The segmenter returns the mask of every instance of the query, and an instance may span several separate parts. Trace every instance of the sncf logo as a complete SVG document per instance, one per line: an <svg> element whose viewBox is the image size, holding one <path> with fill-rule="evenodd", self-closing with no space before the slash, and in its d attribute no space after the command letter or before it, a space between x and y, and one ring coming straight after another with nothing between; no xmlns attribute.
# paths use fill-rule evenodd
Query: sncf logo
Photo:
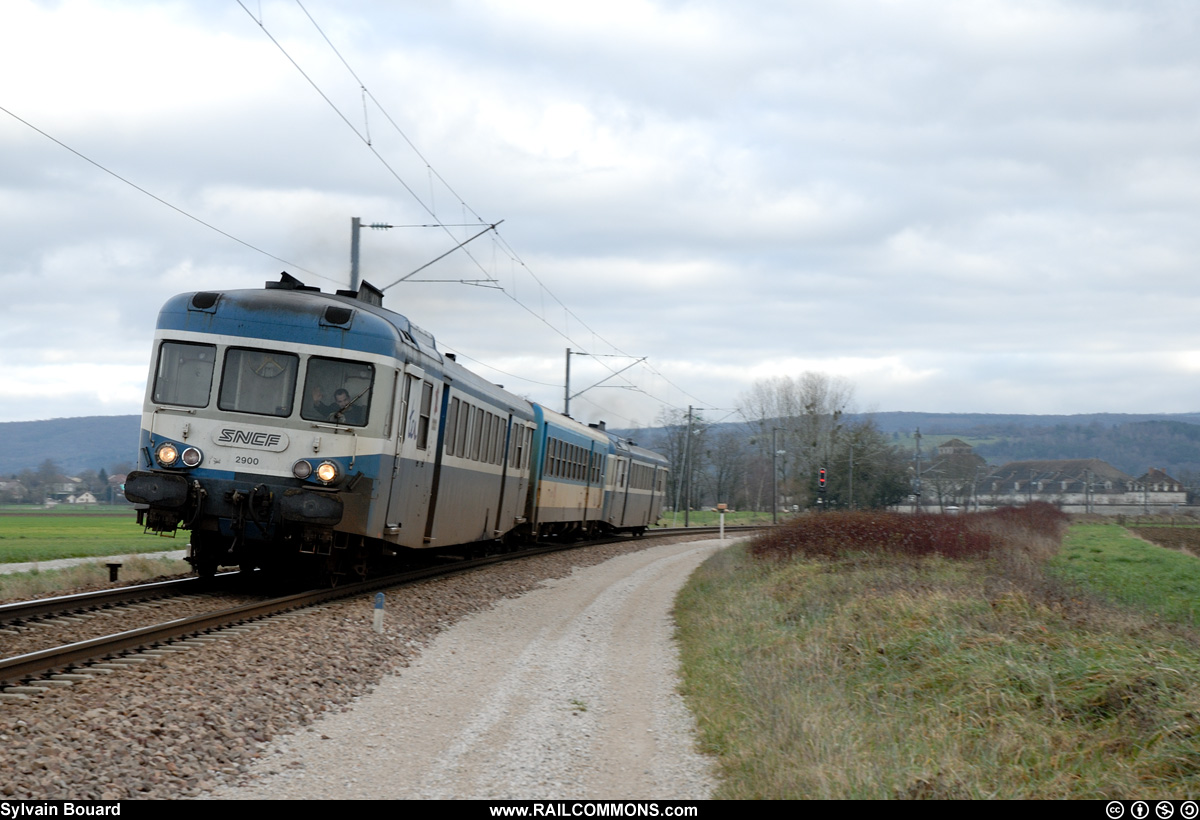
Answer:
<svg viewBox="0 0 1200 820"><path fill-rule="evenodd" d="M288 437L284 433L240 429L236 428L221 428L213 431L212 438L216 444L233 447L256 449L262 449L277 452L285 450L288 444Z"/></svg>
<svg viewBox="0 0 1200 820"><path fill-rule="evenodd" d="M281 438L279 434L246 431L233 429L223 429L219 431L218 442L229 444L244 444L252 446L269 448L278 444Z"/></svg>

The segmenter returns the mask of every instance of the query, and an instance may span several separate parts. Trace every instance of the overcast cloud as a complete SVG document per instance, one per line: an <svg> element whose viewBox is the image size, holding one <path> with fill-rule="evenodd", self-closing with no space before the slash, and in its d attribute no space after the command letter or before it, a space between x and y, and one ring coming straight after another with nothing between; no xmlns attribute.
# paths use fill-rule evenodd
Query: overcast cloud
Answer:
<svg viewBox="0 0 1200 820"><path fill-rule="evenodd" d="M754 379L817 369L854 380L861 409L994 412L1197 412L1200 317L1200 7L1191 2L888 0L568 3L525 0L432 3L244 0L253 16L235 2L7 2L0 14L0 106L144 189L285 263L224 237L122 183L2 111L0 115L0 421L139 412L157 309L174 292L259 287L284 269L323 289L347 286L350 217L401 225L505 220L499 229L415 276L453 282L493 277L503 289L407 282L388 290L385 303L427 329L480 373L531 399L561 407L564 348L649 358L619 378L572 401L576 417L650 425L664 406L705 405L720 419ZM365 231L362 246L363 277L383 286L429 261L479 229ZM573 358L573 389L587 387L627 360ZM306 7L384 110L369 100L305 14ZM327 104L264 32L269 32L331 101ZM330 104L373 144L368 149Z"/></svg>

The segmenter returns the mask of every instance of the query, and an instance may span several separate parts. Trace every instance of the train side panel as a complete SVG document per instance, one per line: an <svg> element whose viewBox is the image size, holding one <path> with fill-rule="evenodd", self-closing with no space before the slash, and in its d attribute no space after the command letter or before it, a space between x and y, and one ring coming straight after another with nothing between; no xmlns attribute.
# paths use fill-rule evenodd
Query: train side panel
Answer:
<svg viewBox="0 0 1200 820"><path fill-rule="evenodd" d="M533 458L533 485L531 489L531 521L535 532L564 534L581 531L592 531L600 525L604 501L604 471L608 440L605 434L534 403L533 407L537 426Z"/></svg>
<svg viewBox="0 0 1200 820"><path fill-rule="evenodd" d="M469 372L457 367L462 373L453 378L443 397L445 423L440 426L437 448L440 466L436 486L436 516L428 535L428 545L455 544L502 538L525 523L529 482L529 449L534 423L530 406L522 402L515 402L500 390L473 378L462 378Z"/></svg>

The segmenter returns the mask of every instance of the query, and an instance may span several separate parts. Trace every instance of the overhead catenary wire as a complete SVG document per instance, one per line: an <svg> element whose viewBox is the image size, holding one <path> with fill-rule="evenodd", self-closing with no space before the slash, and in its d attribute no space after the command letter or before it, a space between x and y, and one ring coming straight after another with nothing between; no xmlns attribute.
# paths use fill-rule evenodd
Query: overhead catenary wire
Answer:
<svg viewBox="0 0 1200 820"><path fill-rule="evenodd" d="M247 248L284 264L300 272L333 282L339 281L317 273L269 252L210 223L159 196L109 168L21 117L7 108L0 106L0 110L24 125L105 173L185 217Z"/></svg>
<svg viewBox="0 0 1200 820"><path fill-rule="evenodd" d="M359 87L364 100L364 131L367 131L365 99L370 99L390 125L424 165L429 175L437 179L456 199L464 210L470 213L483 225L488 224L465 200L434 167L369 89L301 0L295 0L299 7ZM338 115L428 213L437 218L432 202L433 190L431 184L430 203L425 203L370 143L369 136L359 131L270 33L261 19L255 17L240 0L240 4L296 68ZM496 241L513 262L521 267L538 285L543 294L548 295L562 307L566 316L572 318L595 337L623 356L635 358L604 338L573 311L541 280L493 225ZM556 333L577 347L582 347L568 332L557 327L523 303L508 289L498 282L493 286ZM694 396L661 373L658 369L647 363L646 368L682 394L700 404L707 403ZM488 276L487 281L495 281L480 262L468 250L463 253ZM417 281L456 281L463 284L481 285L478 281L460 280L412 280ZM670 408L676 405L647 393L650 397ZM602 363L615 376L616 372ZM632 382L622 379L632 386Z"/></svg>

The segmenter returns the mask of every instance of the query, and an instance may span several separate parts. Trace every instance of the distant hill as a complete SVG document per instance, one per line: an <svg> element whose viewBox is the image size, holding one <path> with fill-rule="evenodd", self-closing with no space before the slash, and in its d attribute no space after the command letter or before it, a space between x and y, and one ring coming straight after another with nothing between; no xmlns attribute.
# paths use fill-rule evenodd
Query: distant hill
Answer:
<svg viewBox="0 0 1200 820"><path fill-rule="evenodd" d="M853 416L857 419L869 416L884 433L893 433L904 443L918 427L930 446L941 437L959 437L976 443L975 452L993 464L1030 459L1100 458L1132 476L1141 475L1153 465L1181 479L1186 472L1200 475L1200 413L1172 414L1121 414L1037 415L962 413L885 412ZM135 462L140 420L136 415L54 419L43 421L0 423L0 477L6 478L25 469L36 470L46 458L54 460L68 474L103 468L111 473L115 465ZM624 431L646 444L656 437L653 430Z"/></svg>
<svg viewBox="0 0 1200 820"><path fill-rule="evenodd" d="M26 469L35 470L47 459L55 461L65 474L73 475L88 469L111 471L116 464L136 464L140 417L136 415L98 416L0 423L0 477L7 478Z"/></svg>
<svg viewBox="0 0 1200 820"><path fill-rule="evenodd" d="M1064 415L900 412L880 412L854 415L855 419L870 417L883 432L911 433L919 427L923 435L979 436L1014 435L1028 428L1050 428L1061 426L1119 425L1151 421L1168 421L1200 425L1200 413L1166 414L1159 413L1131 414L1104 413Z"/></svg>
<svg viewBox="0 0 1200 820"><path fill-rule="evenodd" d="M1098 458L1135 477L1143 474L1154 466L1185 482L1200 484L1200 413L1168 414L1120 414L1106 413L1066 415L894 412L849 415L848 421L857 422L869 417L883 433L890 434L897 447L912 450L914 431L919 428L923 438L922 451L928 459L937 443L953 437L963 439L974 446L974 452L995 466L1014 460L1046 460ZM620 431L652 447L657 438L657 429ZM724 423L709 429L744 428L743 423Z"/></svg>

